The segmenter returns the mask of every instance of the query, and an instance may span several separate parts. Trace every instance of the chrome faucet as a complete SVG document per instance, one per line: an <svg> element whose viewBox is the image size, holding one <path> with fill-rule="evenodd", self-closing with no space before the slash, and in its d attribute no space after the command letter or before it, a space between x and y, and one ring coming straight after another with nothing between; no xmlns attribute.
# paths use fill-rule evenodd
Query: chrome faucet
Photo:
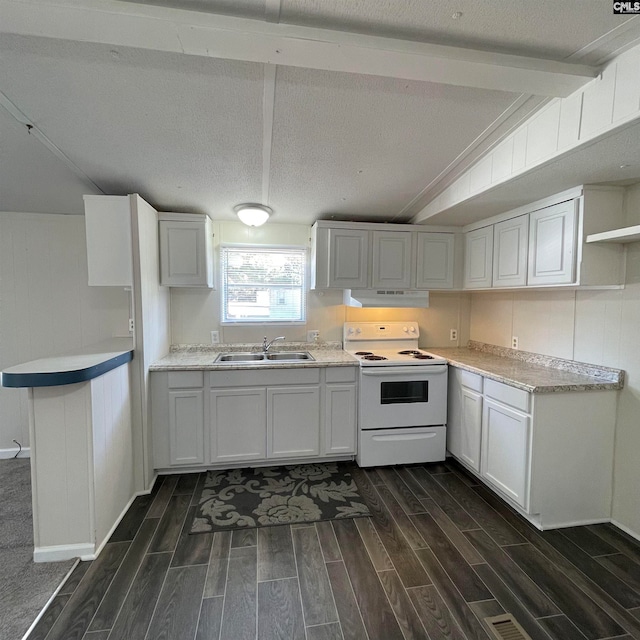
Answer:
<svg viewBox="0 0 640 640"><path fill-rule="evenodd" d="M280 336L268 341L266 335L263 339L263 345L262 343L263 353L267 353L272 344L276 341L282 340L286 340L285 336Z"/></svg>

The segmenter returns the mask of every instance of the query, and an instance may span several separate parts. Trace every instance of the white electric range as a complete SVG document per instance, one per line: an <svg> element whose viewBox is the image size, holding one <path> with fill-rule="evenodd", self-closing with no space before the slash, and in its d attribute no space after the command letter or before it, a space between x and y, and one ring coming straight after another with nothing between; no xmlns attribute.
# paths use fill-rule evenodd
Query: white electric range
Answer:
<svg viewBox="0 0 640 640"><path fill-rule="evenodd" d="M343 335L344 350L360 360L360 383L358 425L359 435L357 461L361 467L441 461L445 459L447 407L447 360L418 348L419 327L417 322L350 322L344 324Z"/></svg>

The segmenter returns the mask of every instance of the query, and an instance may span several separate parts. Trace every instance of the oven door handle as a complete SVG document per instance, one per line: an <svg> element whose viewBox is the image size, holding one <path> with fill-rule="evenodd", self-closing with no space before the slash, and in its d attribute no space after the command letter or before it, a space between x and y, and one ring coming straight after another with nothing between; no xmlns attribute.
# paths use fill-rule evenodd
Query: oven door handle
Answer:
<svg viewBox="0 0 640 640"><path fill-rule="evenodd" d="M393 367L389 366L383 367L362 367L361 370L362 375L367 376L389 377L404 376L408 375L424 377L434 375L441 375L447 372L448 366L445 364L441 365L419 365L403 367Z"/></svg>

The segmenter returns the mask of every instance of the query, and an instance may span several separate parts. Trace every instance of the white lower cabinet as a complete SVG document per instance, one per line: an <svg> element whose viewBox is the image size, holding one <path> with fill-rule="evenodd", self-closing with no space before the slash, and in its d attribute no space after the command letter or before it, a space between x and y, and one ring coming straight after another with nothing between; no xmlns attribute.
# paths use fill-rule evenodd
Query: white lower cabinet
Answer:
<svg viewBox="0 0 640 640"><path fill-rule="evenodd" d="M613 453L617 391L532 393L450 366L447 447L450 454L541 529L608 521L611 513Z"/></svg>
<svg viewBox="0 0 640 640"><path fill-rule="evenodd" d="M320 455L320 390L319 386L272 388L267 389L267 454L269 458L295 458Z"/></svg>
<svg viewBox="0 0 640 640"><path fill-rule="evenodd" d="M325 388L324 427L324 454L328 455L337 454L351 454L356 452L357 393L355 384L327 384Z"/></svg>
<svg viewBox="0 0 640 640"><path fill-rule="evenodd" d="M483 402L482 389L483 377L453 367L449 367L447 445L449 452L476 472L480 471L481 435L482 429L482 408Z"/></svg>
<svg viewBox="0 0 640 640"><path fill-rule="evenodd" d="M187 465L204 463L204 444L203 389L198 390L178 390L169 392L169 420L170 442L170 461L172 465Z"/></svg>
<svg viewBox="0 0 640 640"><path fill-rule="evenodd" d="M356 452L357 402L357 367L304 368L290 369L283 367L278 369L250 370L167 372L152 372L151 381L154 469L191 466L221 466L255 461L352 458Z"/></svg>
<svg viewBox="0 0 640 640"><path fill-rule="evenodd" d="M488 398L484 402L483 419L481 476L526 510L528 506L528 493L530 462L530 417Z"/></svg>
<svg viewBox="0 0 640 640"><path fill-rule="evenodd" d="M209 417L210 457L211 462L218 462L262 459L266 457L267 427L266 422L266 390L259 388L210 389Z"/></svg>

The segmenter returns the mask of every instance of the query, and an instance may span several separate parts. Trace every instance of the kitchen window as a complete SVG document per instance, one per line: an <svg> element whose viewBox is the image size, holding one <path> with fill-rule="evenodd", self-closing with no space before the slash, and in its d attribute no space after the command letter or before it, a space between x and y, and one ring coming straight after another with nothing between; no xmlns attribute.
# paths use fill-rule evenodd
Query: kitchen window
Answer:
<svg viewBox="0 0 640 640"><path fill-rule="evenodd" d="M221 250L222 306L222 322L232 324L263 324L304 323L306 319L306 248L240 247L223 246Z"/></svg>

